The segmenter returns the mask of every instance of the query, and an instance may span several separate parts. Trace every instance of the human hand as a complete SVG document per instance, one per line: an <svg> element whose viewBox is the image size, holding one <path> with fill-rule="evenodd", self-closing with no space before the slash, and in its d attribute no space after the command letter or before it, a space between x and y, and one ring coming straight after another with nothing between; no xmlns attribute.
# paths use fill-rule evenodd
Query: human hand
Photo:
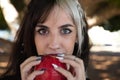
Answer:
<svg viewBox="0 0 120 80"><path fill-rule="evenodd" d="M68 70L66 70L56 65L54 66L55 70L56 70L62 74L68 79L66 80L86 80L85 73L84 65L82 60L72 55L66 55L62 58L64 59L60 59L60 62L68 64L73 68L75 74L72 73Z"/></svg>
<svg viewBox="0 0 120 80"><path fill-rule="evenodd" d="M31 57L27 59L20 65L21 77L22 80L34 80L34 78L38 75L40 75L44 73L44 71L43 70L33 71L32 69L33 67L41 62L41 57L31 56L33 57Z"/></svg>

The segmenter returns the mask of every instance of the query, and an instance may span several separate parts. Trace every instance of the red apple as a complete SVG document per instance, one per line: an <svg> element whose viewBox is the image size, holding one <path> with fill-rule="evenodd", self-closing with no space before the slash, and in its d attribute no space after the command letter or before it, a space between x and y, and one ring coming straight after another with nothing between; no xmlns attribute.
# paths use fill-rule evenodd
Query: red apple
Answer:
<svg viewBox="0 0 120 80"><path fill-rule="evenodd" d="M53 64L59 65L58 66L63 68L66 69L67 69L66 64L60 62L56 57L56 55L44 55L46 56L42 56L42 58L41 63L35 66L34 70L42 70L43 69L44 71L45 72L41 75L36 76L35 80L66 80L66 78L60 73L56 71L52 65Z"/></svg>

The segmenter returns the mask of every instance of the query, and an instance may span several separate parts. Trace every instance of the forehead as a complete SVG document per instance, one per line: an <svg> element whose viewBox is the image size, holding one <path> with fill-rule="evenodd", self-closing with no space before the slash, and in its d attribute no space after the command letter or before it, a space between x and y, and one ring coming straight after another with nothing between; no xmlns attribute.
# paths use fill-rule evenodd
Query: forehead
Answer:
<svg viewBox="0 0 120 80"><path fill-rule="evenodd" d="M72 21L72 19L68 11L58 6L54 6L50 12L45 22L49 20L60 21L62 18L62 20L66 19Z"/></svg>

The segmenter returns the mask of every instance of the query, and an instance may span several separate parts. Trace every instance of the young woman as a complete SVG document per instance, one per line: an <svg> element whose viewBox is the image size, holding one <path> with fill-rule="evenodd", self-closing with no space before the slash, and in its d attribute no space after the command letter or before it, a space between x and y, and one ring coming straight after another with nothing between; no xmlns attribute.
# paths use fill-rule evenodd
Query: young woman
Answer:
<svg viewBox="0 0 120 80"><path fill-rule="evenodd" d="M62 62L68 64L73 67L74 71L76 75L74 75L67 70L65 70L62 68L56 65L58 67L54 69L59 72L67 78L67 80L86 80L86 74L85 76L87 65L88 67L89 51L89 42L88 38L87 29L88 26L86 22L84 13L78 1L76 0L32 0L29 4L26 12L15 39L15 44L14 42L13 50L8 68L8 69L4 75L3 74L1 80L34 80L34 79L37 75L41 75L45 72L43 70L41 71L30 71L33 67L41 62L40 57L36 57L39 55L56 54L64 54Z"/></svg>

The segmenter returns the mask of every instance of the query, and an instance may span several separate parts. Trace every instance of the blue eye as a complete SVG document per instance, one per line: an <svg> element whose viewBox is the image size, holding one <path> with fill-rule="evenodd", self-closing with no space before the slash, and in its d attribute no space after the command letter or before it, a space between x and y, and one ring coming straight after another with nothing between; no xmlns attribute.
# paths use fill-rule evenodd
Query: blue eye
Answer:
<svg viewBox="0 0 120 80"><path fill-rule="evenodd" d="M62 34L70 34L72 31L71 30L67 28L63 28L61 31Z"/></svg>
<svg viewBox="0 0 120 80"><path fill-rule="evenodd" d="M42 28L43 29L39 29L38 32L40 35L46 35L50 32L46 29Z"/></svg>

